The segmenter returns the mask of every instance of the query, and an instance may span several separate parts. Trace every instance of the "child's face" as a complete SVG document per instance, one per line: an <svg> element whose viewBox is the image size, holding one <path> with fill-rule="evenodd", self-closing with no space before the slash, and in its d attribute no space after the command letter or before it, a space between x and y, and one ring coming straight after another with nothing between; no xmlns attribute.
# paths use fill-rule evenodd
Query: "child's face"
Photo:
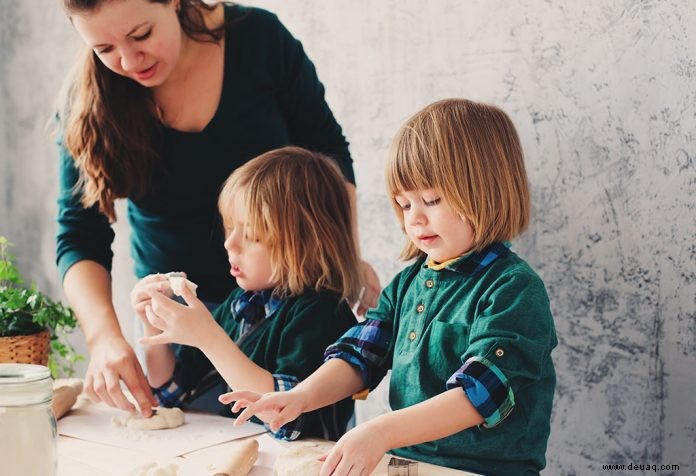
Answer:
<svg viewBox="0 0 696 476"><path fill-rule="evenodd" d="M233 198L231 226L226 231L226 238L224 245L227 251L231 275L235 277L238 284L242 289L249 291L258 291L274 287L275 283L271 282L272 270L269 248L262 242L247 235L249 231L246 222L246 213L243 202L243 191L239 191Z"/></svg>
<svg viewBox="0 0 696 476"><path fill-rule="evenodd" d="M425 189L413 191L402 191L393 197L401 208L403 214L405 231L414 244L432 259L439 263L464 254L474 246L474 233L470 222L457 214L435 189Z"/></svg>

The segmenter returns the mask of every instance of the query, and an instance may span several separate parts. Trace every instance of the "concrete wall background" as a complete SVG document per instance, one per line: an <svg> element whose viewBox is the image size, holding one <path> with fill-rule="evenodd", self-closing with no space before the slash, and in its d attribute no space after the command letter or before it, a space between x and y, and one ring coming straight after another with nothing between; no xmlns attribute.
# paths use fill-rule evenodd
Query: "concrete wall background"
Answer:
<svg viewBox="0 0 696 476"><path fill-rule="evenodd" d="M517 251L535 266L549 287L560 343L554 357L559 377L546 474L597 474L605 463L680 464L679 475L696 472L696 424L694 379L696 366L696 58L696 5L690 1L629 0L576 2L519 0L417 2L413 0L353 1L252 1L273 11L304 44L326 86L328 99L351 144L358 182L362 249L385 283L403 266L395 258L403 241L385 196L382 171L389 141L400 124L412 113L436 99L455 96L497 103L511 115L523 139L535 206L532 228L514 244ZM45 128L52 102L79 43L56 0L0 1L0 232L19 245L14 249L25 274L53 296L61 296L54 263L56 152ZM116 235L115 294L125 331L132 332L126 297L133 282L124 212ZM360 410L364 416L379 411L383 396Z"/></svg>

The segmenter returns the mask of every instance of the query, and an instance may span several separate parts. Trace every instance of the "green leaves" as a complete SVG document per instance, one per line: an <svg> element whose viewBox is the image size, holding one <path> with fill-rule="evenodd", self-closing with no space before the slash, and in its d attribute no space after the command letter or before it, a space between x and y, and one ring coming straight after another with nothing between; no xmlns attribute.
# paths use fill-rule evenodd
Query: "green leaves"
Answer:
<svg viewBox="0 0 696 476"><path fill-rule="evenodd" d="M22 282L21 276L13 263L14 256L7 252L7 248L12 245L4 236L0 236L0 285L4 283L8 283L21 284Z"/></svg>
<svg viewBox="0 0 696 476"><path fill-rule="evenodd" d="M61 303L53 300L36 289L34 285L29 288L19 287L23 282L20 274L13 261L14 257L7 251L7 247L11 245L4 236L0 236L0 337L5 337L34 334L46 329L51 330L51 351L48 365L54 378L63 372L71 376L74 372L74 363L84 358L80 355L75 353L74 349L67 339L66 332L74 329L77 325L77 321L72 310Z"/></svg>

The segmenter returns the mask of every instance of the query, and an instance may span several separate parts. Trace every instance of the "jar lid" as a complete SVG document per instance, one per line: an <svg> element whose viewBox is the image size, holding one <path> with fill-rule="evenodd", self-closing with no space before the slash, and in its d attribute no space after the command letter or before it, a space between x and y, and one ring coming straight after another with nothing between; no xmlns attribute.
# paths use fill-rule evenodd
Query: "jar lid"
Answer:
<svg viewBox="0 0 696 476"><path fill-rule="evenodd" d="M47 367L39 365L10 363L11 364L0 364L0 406L22 406L48 402L52 397L52 381L50 377L50 371Z"/></svg>

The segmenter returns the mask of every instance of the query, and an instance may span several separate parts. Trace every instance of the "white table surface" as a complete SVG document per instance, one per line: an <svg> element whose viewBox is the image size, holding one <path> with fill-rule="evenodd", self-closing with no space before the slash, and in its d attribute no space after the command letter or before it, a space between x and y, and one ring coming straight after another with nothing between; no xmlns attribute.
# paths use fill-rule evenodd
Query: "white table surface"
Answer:
<svg viewBox="0 0 696 476"><path fill-rule="evenodd" d="M65 476L116 476L129 475L136 467L155 462L162 464L176 464L179 469L176 476L196 476L212 474L210 465L224 458L226 451L235 442L229 442L198 450L176 457L157 455L134 449L128 449L60 435L58 439L58 476ZM300 444L308 440L293 442L280 442L266 434L248 437L259 440L259 458L248 476L272 476L275 459L290 447ZM418 463L418 476L443 476L447 475L476 476L471 473L436 466L425 463ZM387 476L387 465L390 455L385 456L372 476Z"/></svg>

